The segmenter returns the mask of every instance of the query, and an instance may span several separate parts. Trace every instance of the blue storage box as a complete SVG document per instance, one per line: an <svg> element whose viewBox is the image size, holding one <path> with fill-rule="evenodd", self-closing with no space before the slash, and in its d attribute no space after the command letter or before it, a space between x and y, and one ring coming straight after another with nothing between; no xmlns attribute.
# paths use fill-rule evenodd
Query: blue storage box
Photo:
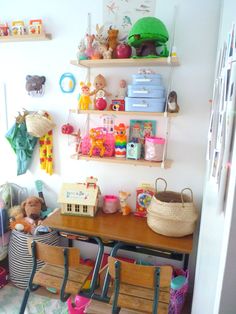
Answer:
<svg viewBox="0 0 236 314"><path fill-rule="evenodd" d="M132 74L133 84L138 84L145 85L149 84L150 85L162 85L162 79L160 74Z"/></svg>
<svg viewBox="0 0 236 314"><path fill-rule="evenodd" d="M125 100L125 111L148 112L164 112L165 104L165 98L137 98L126 97Z"/></svg>
<svg viewBox="0 0 236 314"><path fill-rule="evenodd" d="M135 84L133 85L128 85L128 97L132 97L153 98L164 98L165 96L165 90L163 86L153 85L143 85Z"/></svg>

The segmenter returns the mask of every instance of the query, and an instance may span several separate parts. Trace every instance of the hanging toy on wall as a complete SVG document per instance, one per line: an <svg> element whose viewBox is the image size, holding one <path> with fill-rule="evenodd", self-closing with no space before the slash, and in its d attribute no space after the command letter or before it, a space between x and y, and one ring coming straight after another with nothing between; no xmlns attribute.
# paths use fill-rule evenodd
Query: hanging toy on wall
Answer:
<svg viewBox="0 0 236 314"><path fill-rule="evenodd" d="M46 78L45 76L31 75L27 75L26 78L26 90L28 93L28 95L36 97L39 96L43 96L43 95L45 91L45 86Z"/></svg>
<svg viewBox="0 0 236 314"><path fill-rule="evenodd" d="M59 84L62 92L65 93L72 93L74 91L76 84L76 80L73 74L71 73L64 73L60 78Z"/></svg>

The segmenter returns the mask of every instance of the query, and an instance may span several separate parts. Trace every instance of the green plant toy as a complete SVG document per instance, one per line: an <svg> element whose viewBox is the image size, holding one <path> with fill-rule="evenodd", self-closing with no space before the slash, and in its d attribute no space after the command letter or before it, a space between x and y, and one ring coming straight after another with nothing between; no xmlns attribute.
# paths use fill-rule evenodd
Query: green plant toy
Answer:
<svg viewBox="0 0 236 314"><path fill-rule="evenodd" d="M136 48L136 56L139 57L167 57L169 54L166 44L169 38L168 32L163 22L155 17L145 17L138 20L133 26L129 34L128 39L128 44L135 48ZM161 51L158 55L156 47L162 47Z"/></svg>

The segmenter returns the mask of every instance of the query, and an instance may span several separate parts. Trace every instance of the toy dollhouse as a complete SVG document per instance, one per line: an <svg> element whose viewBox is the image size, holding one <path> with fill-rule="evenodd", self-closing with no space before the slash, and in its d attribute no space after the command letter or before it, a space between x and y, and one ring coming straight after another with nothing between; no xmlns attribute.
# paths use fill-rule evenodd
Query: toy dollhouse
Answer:
<svg viewBox="0 0 236 314"><path fill-rule="evenodd" d="M85 183L64 183L61 188L58 201L61 205L61 213L67 215L72 215L89 216L93 217L96 213L98 208L98 201L100 193L100 189L97 184L97 178L92 177L88 177Z"/></svg>

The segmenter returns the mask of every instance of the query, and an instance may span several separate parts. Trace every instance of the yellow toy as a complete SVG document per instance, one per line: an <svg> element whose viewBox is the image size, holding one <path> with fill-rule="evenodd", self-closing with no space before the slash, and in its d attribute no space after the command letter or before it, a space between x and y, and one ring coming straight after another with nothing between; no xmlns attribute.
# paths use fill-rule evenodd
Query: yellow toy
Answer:
<svg viewBox="0 0 236 314"><path fill-rule="evenodd" d="M82 93L79 99L78 105L80 110L88 110L89 108L89 106L92 102L90 96L90 89L91 83L87 83L87 84L83 82L80 82L81 89Z"/></svg>
<svg viewBox="0 0 236 314"><path fill-rule="evenodd" d="M89 152L89 154L90 158L93 154L94 149L98 149L100 152L100 157L103 157L105 152L105 148L104 144L105 140L104 129L102 128L92 128L89 133L89 134L91 141L91 146Z"/></svg>

